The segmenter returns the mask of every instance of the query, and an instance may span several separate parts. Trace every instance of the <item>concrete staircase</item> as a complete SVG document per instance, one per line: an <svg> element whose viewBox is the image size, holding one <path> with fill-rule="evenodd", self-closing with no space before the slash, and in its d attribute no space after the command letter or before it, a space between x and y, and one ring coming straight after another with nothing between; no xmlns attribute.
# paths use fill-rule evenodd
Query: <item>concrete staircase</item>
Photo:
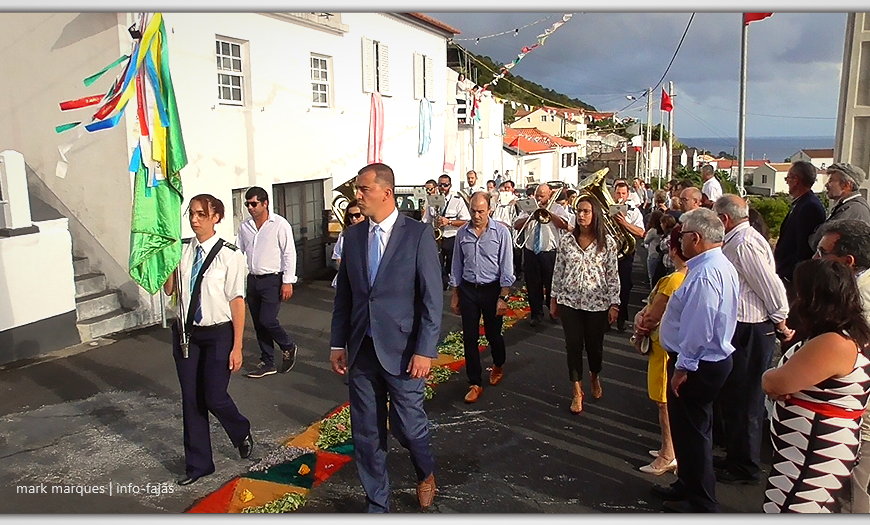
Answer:
<svg viewBox="0 0 870 525"><path fill-rule="evenodd" d="M136 310L127 309L122 307L118 291L108 289L106 278L104 274L91 270L89 262L87 257L73 257L74 273L75 277L77 324L82 342L86 342L107 335L134 328L141 324L141 314Z"/></svg>

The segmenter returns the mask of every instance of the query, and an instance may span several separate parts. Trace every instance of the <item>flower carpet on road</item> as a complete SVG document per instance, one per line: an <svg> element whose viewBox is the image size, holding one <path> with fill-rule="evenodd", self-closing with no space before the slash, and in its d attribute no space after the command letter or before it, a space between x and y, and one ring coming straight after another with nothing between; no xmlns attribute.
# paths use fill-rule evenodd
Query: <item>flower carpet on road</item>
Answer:
<svg viewBox="0 0 870 525"><path fill-rule="evenodd" d="M353 450L349 403L344 403L300 434L287 439L283 444L251 467L248 472L229 481L217 490L194 503L186 512L192 513L283 513L296 511L305 504L309 491L323 482L353 459ZM461 330L447 333L438 346L439 356L434 362L425 386L425 399L431 399L436 385L445 382L465 365ZM511 296L502 330L507 330L530 313L524 289ZM483 352L488 344L480 326L479 350Z"/></svg>

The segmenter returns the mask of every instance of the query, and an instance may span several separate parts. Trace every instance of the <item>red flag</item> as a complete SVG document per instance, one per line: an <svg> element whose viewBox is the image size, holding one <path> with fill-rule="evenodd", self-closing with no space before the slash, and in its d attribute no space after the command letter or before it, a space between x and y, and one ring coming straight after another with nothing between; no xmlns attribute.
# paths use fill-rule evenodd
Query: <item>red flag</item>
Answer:
<svg viewBox="0 0 870 525"><path fill-rule="evenodd" d="M661 111L671 112L674 108L671 98L665 90L666 89L662 88L661 107Z"/></svg>
<svg viewBox="0 0 870 525"><path fill-rule="evenodd" d="M747 25L752 22L762 20L768 17L772 16L773 13L744 13L744 24Z"/></svg>

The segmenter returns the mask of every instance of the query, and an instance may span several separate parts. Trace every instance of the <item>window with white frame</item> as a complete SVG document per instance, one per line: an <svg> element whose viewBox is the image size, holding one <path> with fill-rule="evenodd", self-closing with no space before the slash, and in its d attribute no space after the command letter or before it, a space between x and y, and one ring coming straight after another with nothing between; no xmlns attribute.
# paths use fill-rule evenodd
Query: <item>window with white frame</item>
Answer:
<svg viewBox="0 0 870 525"><path fill-rule="evenodd" d="M311 54L310 60L312 95L312 106L317 107L331 107L332 100L331 93L331 89L332 75L330 70L331 58L323 55Z"/></svg>
<svg viewBox="0 0 870 525"><path fill-rule="evenodd" d="M363 89L364 93L378 92L382 95L389 96L389 53L388 46L379 41L362 37L362 51Z"/></svg>
<svg viewBox="0 0 870 525"><path fill-rule="evenodd" d="M553 122L555 121L555 115L551 115L550 117L550 121Z"/></svg>
<svg viewBox="0 0 870 525"><path fill-rule="evenodd" d="M545 115L541 115L541 122L546 122L547 120L547 116Z"/></svg>
<svg viewBox="0 0 870 525"><path fill-rule="evenodd" d="M431 57L416 52L413 53L414 65L414 98L418 100L424 98L430 101L435 101L434 61Z"/></svg>
<svg viewBox="0 0 870 525"><path fill-rule="evenodd" d="M218 88L218 99L221 104L244 106L244 77L242 55L242 43L219 37L216 40L216 57Z"/></svg>

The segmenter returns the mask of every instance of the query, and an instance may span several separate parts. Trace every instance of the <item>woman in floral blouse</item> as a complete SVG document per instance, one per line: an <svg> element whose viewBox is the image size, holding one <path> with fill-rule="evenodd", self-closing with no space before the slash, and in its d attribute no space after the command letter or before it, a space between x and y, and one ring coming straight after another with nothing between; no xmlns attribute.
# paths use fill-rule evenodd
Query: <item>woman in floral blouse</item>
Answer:
<svg viewBox="0 0 870 525"><path fill-rule="evenodd" d="M602 210L598 201L587 194L582 194L576 201L576 227L571 233L562 237L558 246L552 284L550 311L554 317L561 317L565 336L569 377L573 385L573 398L570 408L572 413L579 414L582 410L583 393L582 384L583 367L582 356L585 346L590 372L592 395L596 400L602 397L602 389L599 378L602 367L604 334L607 327L615 321L618 314L620 285L617 263L617 249L615 241L607 235Z"/></svg>

